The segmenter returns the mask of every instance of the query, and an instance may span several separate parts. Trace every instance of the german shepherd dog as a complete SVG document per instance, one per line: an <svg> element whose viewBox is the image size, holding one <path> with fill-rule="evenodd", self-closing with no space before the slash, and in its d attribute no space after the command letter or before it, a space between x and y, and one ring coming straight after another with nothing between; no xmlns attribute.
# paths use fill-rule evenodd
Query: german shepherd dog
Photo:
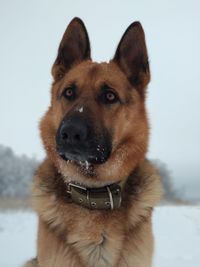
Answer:
<svg viewBox="0 0 200 267"><path fill-rule="evenodd" d="M33 205L38 215L39 221L37 248L37 257L29 262L24 266L56 267L150 267L152 263L153 247L152 220L152 212L153 208L160 198L161 191L160 178L145 156L148 145L149 128L145 105L146 88L150 80L150 73L144 32L140 22L133 22L125 32L117 48L113 59L108 63L96 63L91 60L89 38L83 22L78 18L74 18L68 26L61 41L56 59L52 69L53 82L51 92L51 104L40 124L41 135L47 156L39 168L34 178L33 191ZM104 40L101 45L106 45Z"/></svg>

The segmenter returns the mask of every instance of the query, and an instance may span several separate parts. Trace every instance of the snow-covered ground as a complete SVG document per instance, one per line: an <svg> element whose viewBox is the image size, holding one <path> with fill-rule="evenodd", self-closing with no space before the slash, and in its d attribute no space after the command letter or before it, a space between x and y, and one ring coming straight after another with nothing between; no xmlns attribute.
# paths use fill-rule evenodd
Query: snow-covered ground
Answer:
<svg viewBox="0 0 200 267"><path fill-rule="evenodd" d="M154 261L154 267L200 267L200 206L162 206L155 209L153 221L154 223L154 230L156 242L156 247ZM0 267L21 267L22 263L35 255L36 247L36 237L37 219L34 213L23 211L15 211L9 212L0 212Z"/></svg>
<svg viewBox="0 0 200 267"><path fill-rule="evenodd" d="M156 246L154 262L154 267L200 267L200 206L162 206L155 209L154 217L153 221Z"/></svg>

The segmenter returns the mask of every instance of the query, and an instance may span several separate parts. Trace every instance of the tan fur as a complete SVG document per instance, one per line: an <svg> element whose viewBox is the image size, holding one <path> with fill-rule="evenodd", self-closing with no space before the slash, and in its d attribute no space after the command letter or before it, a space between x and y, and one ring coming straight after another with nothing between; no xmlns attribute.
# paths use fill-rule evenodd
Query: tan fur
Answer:
<svg viewBox="0 0 200 267"><path fill-rule="evenodd" d="M153 251L152 214L153 208L159 200L162 191L159 176L149 162L145 159L148 143L149 129L145 106L145 90L150 78L147 54L143 30L139 23L132 24L128 29L119 45L114 59L109 63L95 63L90 60L88 40L85 28L79 19L75 19L69 25L62 39L58 55L52 70L54 80L51 93L52 95L50 107L42 119L40 126L42 139L47 153L47 157L39 168L34 179L33 190L33 205L39 217L37 259L27 263L26 267L151 267ZM56 151L56 133L64 117L82 107L91 118L97 131L105 127L112 135L112 153L104 164L93 164L91 173L87 169L83 171L79 165L72 161L68 162L62 159ZM81 183L89 187L100 187L110 183L123 182L122 195L122 204L120 208L112 211L104 210L90 210L71 202L70 198L66 193L66 183L72 180ZM97 102L96 98L104 83L110 86L119 96L122 102L107 106ZM75 83L79 91L79 97L73 101L68 101L62 97L63 92L71 83ZM69 44L71 53L77 60L68 66L72 56L67 59L67 63L63 65L63 60L66 60ZM129 44L139 43L130 51ZM86 52L77 50L82 48L88 49ZM77 41L82 44L77 49ZM129 51L129 56L125 51Z"/></svg>
<svg viewBox="0 0 200 267"><path fill-rule="evenodd" d="M129 183L135 183L134 192L129 192L130 188L125 188L125 202L121 209L109 212L103 211L92 211L81 207L57 196L54 191L54 186L60 187L61 186L56 178L56 169L53 168L47 159L41 166L35 179L33 191L33 202L35 209L39 215L38 252L39 267L62 267L67 266L86 267L127 266L150 267L151 263L153 248L153 241L151 223L152 207L156 204L160 197L161 190L159 177L153 169L149 162L145 161L139 166L137 171L134 175L135 181L130 180Z"/></svg>

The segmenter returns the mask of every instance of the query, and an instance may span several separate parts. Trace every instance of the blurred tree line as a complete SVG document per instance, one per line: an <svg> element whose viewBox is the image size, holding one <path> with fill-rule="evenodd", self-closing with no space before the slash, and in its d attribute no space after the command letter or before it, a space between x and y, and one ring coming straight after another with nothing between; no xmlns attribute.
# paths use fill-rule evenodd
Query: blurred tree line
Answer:
<svg viewBox="0 0 200 267"><path fill-rule="evenodd" d="M163 200L170 201L179 201L181 200L179 194L181 192L176 191L173 184L172 177L171 173L166 164L161 161L156 159L157 160L151 160L151 161L157 170L160 175L163 188Z"/></svg>
<svg viewBox="0 0 200 267"><path fill-rule="evenodd" d="M39 163L36 159L32 158L28 158L28 157L24 155L20 156L16 156L13 152L11 148L0 145L0 196L3 197L25 197L29 195L30 195L30 190L32 178L37 167Z"/></svg>

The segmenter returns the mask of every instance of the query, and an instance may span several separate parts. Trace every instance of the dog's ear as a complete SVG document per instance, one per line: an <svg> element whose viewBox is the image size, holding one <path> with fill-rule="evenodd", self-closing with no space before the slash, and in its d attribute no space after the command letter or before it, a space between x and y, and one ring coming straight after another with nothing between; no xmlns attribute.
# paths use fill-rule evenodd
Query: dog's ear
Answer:
<svg viewBox="0 0 200 267"><path fill-rule="evenodd" d="M65 73L74 65L79 63L84 60L89 59L90 59L90 44L88 34L84 24L81 19L78 18L74 18L70 23L67 28L64 34L59 47L57 57L52 68L52 74L55 80L55 81L59 79L64 76Z"/></svg>
<svg viewBox="0 0 200 267"><path fill-rule="evenodd" d="M144 32L142 26L139 22L133 22L128 28L123 35L119 44L116 51L113 61L118 64L121 69L126 75L133 86L137 88L140 94L144 95L144 88L148 83L150 79L150 75L147 51Z"/></svg>

